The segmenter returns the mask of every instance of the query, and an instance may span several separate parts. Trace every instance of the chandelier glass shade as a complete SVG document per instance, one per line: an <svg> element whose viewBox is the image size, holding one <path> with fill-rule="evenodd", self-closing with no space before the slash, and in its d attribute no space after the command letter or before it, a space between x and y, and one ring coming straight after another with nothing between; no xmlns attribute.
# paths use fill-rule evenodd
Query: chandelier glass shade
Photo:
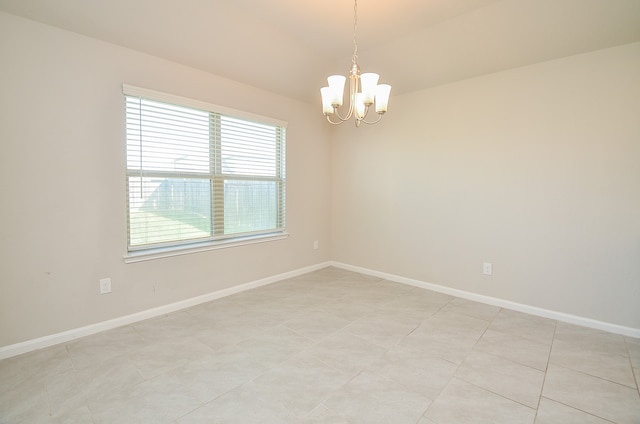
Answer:
<svg viewBox="0 0 640 424"><path fill-rule="evenodd" d="M346 115L342 116L339 109L343 105L345 85L347 77L340 75L333 75L328 78L328 86L321 89L323 112L329 122L336 125L347 121L354 117L356 128L362 123L371 124L379 122L382 116L387 110L391 86L387 84L378 84L379 75L375 73L361 73L358 61L356 36L357 28L357 0L354 0L354 30L353 34L354 50L352 57L352 64L349 74L349 105ZM378 117L370 121L365 119L373 105Z"/></svg>

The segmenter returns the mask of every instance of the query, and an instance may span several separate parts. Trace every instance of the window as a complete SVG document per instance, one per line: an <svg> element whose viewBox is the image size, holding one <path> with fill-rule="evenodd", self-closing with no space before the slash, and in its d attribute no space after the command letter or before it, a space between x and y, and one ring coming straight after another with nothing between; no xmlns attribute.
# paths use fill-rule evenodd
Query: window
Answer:
<svg viewBox="0 0 640 424"><path fill-rule="evenodd" d="M281 122L207 104L125 85L127 182L128 204L128 248L129 252L199 243L238 239L284 232L285 218L285 125Z"/></svg>

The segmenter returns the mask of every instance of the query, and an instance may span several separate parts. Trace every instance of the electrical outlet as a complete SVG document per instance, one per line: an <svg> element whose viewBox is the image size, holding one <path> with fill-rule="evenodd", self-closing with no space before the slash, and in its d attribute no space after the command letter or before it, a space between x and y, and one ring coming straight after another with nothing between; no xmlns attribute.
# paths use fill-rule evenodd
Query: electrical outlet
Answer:
<svg viewBox="0 0 640 424"><path fill-rule="evenodd" d="M316 250L319 248L319 243L316 239L313 243L313 249Z"/></svg>
<svg viewBox="0 0 640 424"><path fill-rule="evenodd" d="M487 262L483 263L483 274L486 275L491 276L492 274L492 264L490 263L485 263Z"/></svg>
<svg viewBox="0 0 640 424"><path fill-rule="evenodd" d="M109 278L104 278L99 280L100 294L106 294L111 292L112 291L111 286L111 279Z"/></svg>

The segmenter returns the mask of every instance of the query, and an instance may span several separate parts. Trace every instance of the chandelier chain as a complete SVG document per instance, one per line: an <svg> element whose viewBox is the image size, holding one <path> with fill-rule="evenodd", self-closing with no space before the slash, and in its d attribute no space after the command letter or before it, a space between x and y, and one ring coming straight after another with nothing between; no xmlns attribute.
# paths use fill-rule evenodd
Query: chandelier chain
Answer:
<svg viewBox="0 0 640 424"><path fill-rule="evenodd" d="M354 51L352 60L354 64L357 64L358 60L357 53L358 49L357 42L357 36L356 38L357 32L358 19L357 14L357 0L355 0L354 3L354 20L353 35Z"/></svg>

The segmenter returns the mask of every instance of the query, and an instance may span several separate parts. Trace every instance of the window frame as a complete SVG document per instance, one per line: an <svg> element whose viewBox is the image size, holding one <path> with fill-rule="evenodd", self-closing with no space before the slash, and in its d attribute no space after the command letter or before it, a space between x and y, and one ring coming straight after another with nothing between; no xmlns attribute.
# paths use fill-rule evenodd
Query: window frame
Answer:
<svg viewBox="0 0 640 424"><path fill-rule="evenodd" d="M221 143L220 133L211 133L209 139L209 148L217 149L215 162L211 162L208 175L196 175L200 177L204 177L210 181L211 189L210 206L212 210L211 223L211 236L203 239L181 240L134 246L131 245L130 210L130 190L129 183L130 177L145 174L144 170L130 170L125 159L126 191L126 218L127 249L124 258L126 263L205 251L284 239L290 235L285 231L286 219L286 132L287 122L206 102L129 85L123 83L122 88L126 106L127 97L135 97L182 107L192 108L208 113L210 125L213 119L217 120L218 129L221 116L263 125L276 127L276 132L275 161L277 170L275 177L243 176L223 174L219 163ZM243 179L275 181L279 188L276 201L277 215L276 228L246 233L236 233L229 235L220 234L220 223L213 213L215 199L220 199L220 193L224 194L224 182L228 180L243 180ZM181 178L185 176L177 171L175 173L167 172L159 172L167 175ZM128 154L127 139L127 129L125 125L125 153ZM149 171L147 175L153 175L155 171ZM218 205L217 211L225 210Z"/></svg>

